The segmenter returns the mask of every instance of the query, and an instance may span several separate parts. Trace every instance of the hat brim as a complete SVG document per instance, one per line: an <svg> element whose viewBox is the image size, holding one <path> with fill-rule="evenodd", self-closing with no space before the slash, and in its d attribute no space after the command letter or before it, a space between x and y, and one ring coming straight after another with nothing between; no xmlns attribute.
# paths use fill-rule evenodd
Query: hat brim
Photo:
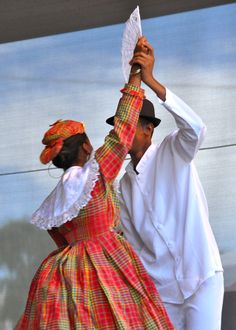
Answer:
<svg viewBox="0 0 236 330"><path fill-rule="evenodd" d="M155 118L151 117L145 116L140 115L140 117L144 118L151 122L154 126L155 127L156 127L160 124L161 120L159 118L153 117ZM112 126L114 126L114 116L111 117L110 116L107 120L106 118L106 123Z"/></svg>

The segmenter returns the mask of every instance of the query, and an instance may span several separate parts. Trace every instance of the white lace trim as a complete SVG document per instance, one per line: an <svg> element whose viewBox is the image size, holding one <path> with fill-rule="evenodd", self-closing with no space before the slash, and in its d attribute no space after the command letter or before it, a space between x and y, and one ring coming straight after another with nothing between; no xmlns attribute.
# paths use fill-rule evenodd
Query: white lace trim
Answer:
<svg viewBox="0 0 236 330"><path fill-rule="evenodd" d="M51 193L44 201L37 211L32 215L31 222L41 229L47 230L53 227L58 227L76 217L81 209L87 205L91 198L91 194L99 175L99 166L95 158L95 153L93 152L88 162L83 166L85 167L74 166L70 168L65 172L55 188Z"/></svg>

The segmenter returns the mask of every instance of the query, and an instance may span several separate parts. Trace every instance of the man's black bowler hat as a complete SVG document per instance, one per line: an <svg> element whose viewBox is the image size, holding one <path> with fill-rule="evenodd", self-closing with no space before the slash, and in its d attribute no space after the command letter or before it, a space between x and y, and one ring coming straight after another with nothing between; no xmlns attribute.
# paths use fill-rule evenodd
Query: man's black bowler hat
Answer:
<svg viewBox="0 0 236 330"><path fill-rule="evenodd" d="M154 126L155 127L156 127L160 124L161 120L160 119L155 117L155 112L154 107L152 103L152 102L147 99L144 99L143 102L142 108L139 116L146 119L151 122ZM114 124L114 116L107 118L106 123L107 123L113 126Z"/></svg>

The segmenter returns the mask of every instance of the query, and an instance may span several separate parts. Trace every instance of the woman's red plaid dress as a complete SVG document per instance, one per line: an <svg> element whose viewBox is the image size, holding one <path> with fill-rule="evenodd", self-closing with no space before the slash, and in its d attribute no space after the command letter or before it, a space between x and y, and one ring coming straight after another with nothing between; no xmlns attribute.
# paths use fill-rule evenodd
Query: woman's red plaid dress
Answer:
<svg viewBox="0 0 236 330"><path fill-rule="evenodd" d="M43 261L34 278L31 285L25 311L16 328L24 330L45 329L50 330L63 329L84 330L89 329L104 330L121 329L125 330L158 329L173 329L165 310L154 285L132 248L124 238L114 232L113 228L119 221L119 210L112 183L117 175L132 143L143 98L143 90L130 85L126 85L116 113L114 130L106 137L104 145L96 151L95 157L99 165L99 175L92 193L92 197L85 207L81 209L77 217L61 226L50 231L51 235L58 245L66 244L53 252Z"/></svg>

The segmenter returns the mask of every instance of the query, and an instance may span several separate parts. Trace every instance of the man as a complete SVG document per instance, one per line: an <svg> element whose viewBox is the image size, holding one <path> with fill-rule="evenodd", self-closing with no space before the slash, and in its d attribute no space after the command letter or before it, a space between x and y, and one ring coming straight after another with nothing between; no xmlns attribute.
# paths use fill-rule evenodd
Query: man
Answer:
<svg viewBox="0 0 236 330"><path fill-rule="evenodd" d="M131 161L126 168L126 172L120 182L121 200L121 217L124 233L126 237L138 254L147 270L153 279L174 325L177 330L220 330L223 295L223 272L219 252L208 219L208 211L206 199L194 165L193 160L203 140L206 128L201 119L180 99L162 85L153 77L154 53L150 44L146 41L147 52L135 53L135 59L142 67L141 78L143 82L153 90L166 110L173 116L177 125L177 129L166 137L159 146L152 143L152 136L154 128L159 124L160 120L155 117L153 105L148 101L144 102L132 147L130 151ZM112 117L106 121L112 124Z"/></svg>

